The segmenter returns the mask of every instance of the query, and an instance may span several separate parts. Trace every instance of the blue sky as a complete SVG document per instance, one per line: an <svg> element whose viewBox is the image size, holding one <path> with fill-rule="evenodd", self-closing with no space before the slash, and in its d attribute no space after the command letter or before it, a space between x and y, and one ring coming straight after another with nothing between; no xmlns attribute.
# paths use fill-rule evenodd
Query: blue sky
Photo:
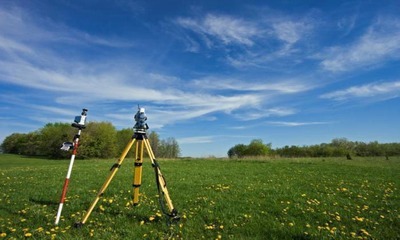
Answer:
<svg viewBox="0 0 400 240"><path fill-rule="evenodd" d="M400 142L400 92L400 3L396 1L129 1L122 0L98 1L87 0L81 1L6 1L0 1L0 141L14 132L26 133L39 129L49 122L72 122L75 115L79 115L82 108L89 108L88 121L109 121L118 129L133 127L138 104L146 108L150 129L156 131L162 139L173 137L179 142L183 156L203 157L212 156L225 156L230 147L240 143L248 144L252 139L261 139L275 148L287 145L308 145L329 142L333 139L343 137L353 141Z"/></svg>

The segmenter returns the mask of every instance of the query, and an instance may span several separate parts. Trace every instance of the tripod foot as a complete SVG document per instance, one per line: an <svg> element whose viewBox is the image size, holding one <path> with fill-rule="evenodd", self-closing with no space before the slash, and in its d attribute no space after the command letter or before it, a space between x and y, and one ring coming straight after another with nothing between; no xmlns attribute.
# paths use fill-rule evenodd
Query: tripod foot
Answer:
<svg viewBox="0 0 400 240"><path fill-rule="evenodd" d="M169 216L170 216L170 221L173 222L178 222L180 220L180 216L178 215L178 211L175 209L174 208Z"/></svg>
<svg viewBox="0 0 400 240"><path fill-rule="evenodd" d="M171 218L172 223L173 222L177 222L180 221L180 216L177 215Z"/></svg>
<svg viewBox="0 0 400 240"><path fill-rule="evenodd" d="M84 223L80 222L76 222L74 225L75 228L79 228L83 227Z"/></svg>

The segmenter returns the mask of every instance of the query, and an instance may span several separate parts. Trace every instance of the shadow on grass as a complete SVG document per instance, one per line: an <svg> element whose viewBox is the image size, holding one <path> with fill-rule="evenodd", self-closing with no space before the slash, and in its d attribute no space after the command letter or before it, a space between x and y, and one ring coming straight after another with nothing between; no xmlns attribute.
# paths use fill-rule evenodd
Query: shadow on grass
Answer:
<svg viewBox="0 0 400 240"><path fill-rule="evenodd" d="M52 201L48 200L40 200L32 198L29 198L29 201L35 203L35 204L46 205L57 205L60 203Z"/></svg>

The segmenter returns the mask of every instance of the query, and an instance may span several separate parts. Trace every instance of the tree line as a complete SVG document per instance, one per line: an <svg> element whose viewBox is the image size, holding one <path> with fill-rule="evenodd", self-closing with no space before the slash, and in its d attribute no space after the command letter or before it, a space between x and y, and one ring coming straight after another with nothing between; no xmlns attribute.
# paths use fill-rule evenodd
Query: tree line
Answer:
<svg viewBox="0 0 400 240"><path fill-rule="evenodd" d="M77 129L72 127L67 123L47 123L44 127L29 133L14 133L6 137L0 147L4 153L19 154L29 156L36 156L47 157L55 159L60 159L69 157L71 152L59 150L63 142L71 142L77 133ZM86 128L82 130L79 145L78 153L76 157L81 159L92 158L104 158L119 157L132 137L134 133L132 129L127 129L117 130L110 122L90 122L86 124ZM177 158L180 154L180 148L177 141L173 138L161 139L157 133L153 131L147 134L154 154L158 158ZM133 146L129 154L134 158L135 146Z"/></svg>
<svg viewBox="0 0 400 240"><path fill-rule="evenodd" d="M259 139L252 140L249 145L242 144L238 144L228 150L228 158L239 158L257 156L269 156L292 157L346 157L350 159L353 156L367 157L366 156L376 157L381 156L387 158L391 156L400 156L400 143L380 143L376 141L367 143L358 141L350 141L345 138L335 138L329 143L324 143L307 146L285 146L281 148L271 149L271 143L265 144Z"/></svg>

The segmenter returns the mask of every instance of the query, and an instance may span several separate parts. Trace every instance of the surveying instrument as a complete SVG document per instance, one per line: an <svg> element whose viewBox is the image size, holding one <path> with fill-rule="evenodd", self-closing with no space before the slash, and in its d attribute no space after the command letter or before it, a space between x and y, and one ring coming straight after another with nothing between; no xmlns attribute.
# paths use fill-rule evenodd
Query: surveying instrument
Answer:
<svg viewBox="0 0 400 240"><path fill-rule="evenodd" d="M55 225L58 225L65 200L69 182L75 158L79 145L79 141L82 129L83 129L87 126L85 126L87 114L88 109L82 109L82 112L80 116L76 116L73 123L72 122L71 126L77 128L78 132L74 137L72 142L64 142L61 147L60 149L66 151L71 150L72 148L72 153L69 166L67 173L67 175L65 179L61 196L58 211L56 216Z"/></svg>
<svg viewBox="0 0 400 240"><path fill-rule="evenodd" d="M117 162L111 167L109 175L97 194L96 198L94 200L84 216L81 222L75 223L75 227L80 227L84 225L88 219L94 208L111 182L113 178L121 166L126 156L135 142L136 144L135 158L134 165L133 194L133 205L136 206L139 202L139 189L141 185L143 157L144 149L145 147L155 172L156 181L158 192L159 202L163 213L169 218L170 222L179 220L178 211L174 208L168 192L165 179L161 172L160 167L156 160L146 133L149 128L146 122L147 118L144 108L138 107L138 110L134 117L136 123L133 128L135 130L133 135L120 156ZM165 206L165 202L168 208L168 212Z"/></svg>

